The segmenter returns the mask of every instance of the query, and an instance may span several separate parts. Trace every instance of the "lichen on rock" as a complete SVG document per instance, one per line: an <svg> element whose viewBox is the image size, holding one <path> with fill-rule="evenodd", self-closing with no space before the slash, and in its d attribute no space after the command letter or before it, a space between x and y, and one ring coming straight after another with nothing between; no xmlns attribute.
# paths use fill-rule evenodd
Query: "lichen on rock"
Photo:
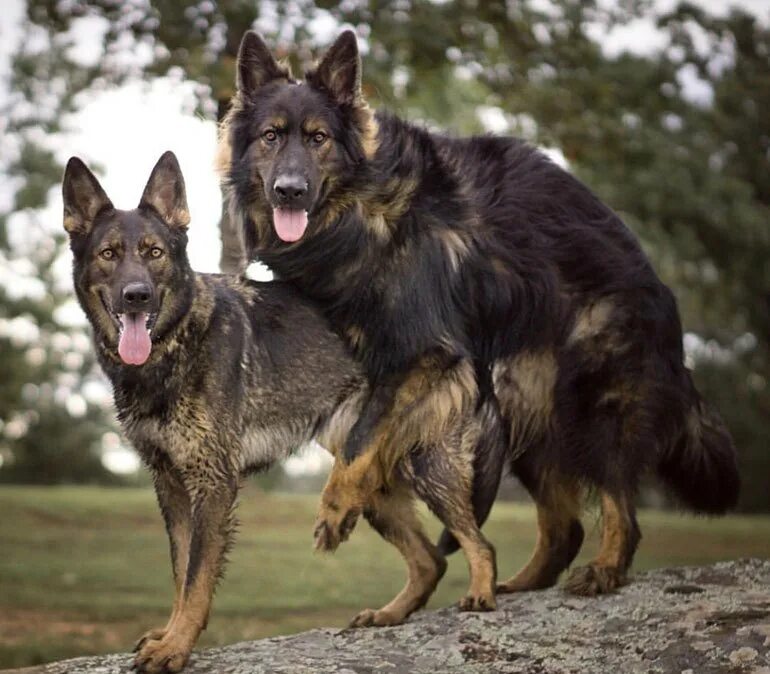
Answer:
<svg viewBox="0 0 770 674"><path fill-rule="evenodd" d="M499 673L677 673L715 674L719 672L770 673L770 560L750 559L718 563L712 566L675 568L636 574L631 583L614 594L597 598L580 598L567 595L560 588L498 597L498 611L478 614L459 612L454 608L418 612L404 626L351 630L325 629L194 652L186 674L317 674L323 672L338 674L386 673L390 674ZM25 674L128 674L133 658L128 653L75 659L24 670Z"/></svg>

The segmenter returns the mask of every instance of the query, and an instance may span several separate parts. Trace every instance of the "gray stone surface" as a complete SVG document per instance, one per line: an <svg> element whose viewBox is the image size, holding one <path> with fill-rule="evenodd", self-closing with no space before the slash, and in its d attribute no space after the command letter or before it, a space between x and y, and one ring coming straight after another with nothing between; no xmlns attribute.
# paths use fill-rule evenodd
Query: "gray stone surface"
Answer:
<svg viewBox="0 0 770 674"><path fill-rule="evenodd" d="M637 574L632 583L615 594L597 599L574 598L558 589L500 597L498 611L484 614L463 614L452 608L421 612L400 627L351 630L319 629L291 636L243 643L194 653L185 671L189 674L333 673L337 674L464 673L648 673L709 674L719 672L770 674L770 560L755 559L721 563L706 567L669 569ZM122 674L130 671L132 657L126 654L75 659L26 670L38 674Z"/></svg>

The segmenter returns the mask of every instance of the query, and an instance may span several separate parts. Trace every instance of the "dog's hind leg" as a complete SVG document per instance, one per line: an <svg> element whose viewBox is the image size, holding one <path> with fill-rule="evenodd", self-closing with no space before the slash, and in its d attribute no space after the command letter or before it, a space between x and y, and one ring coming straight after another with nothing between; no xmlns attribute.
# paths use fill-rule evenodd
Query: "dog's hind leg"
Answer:
<svg viewBox="0 0 770 674"><path fill-rule="evenodd" d="M614 494L608 491L601 491L602 520L602 538L599 553L593 561L586 565L574 569L565 583L565 589L574 594L585 596L593 596L610 592L618 588L626 582L626 573L631 563L641 536L635 514L635 509L630 496L624 493Z"/></svg>
<svg viewBox="0 0 770 674"><path fill-rule="evenodd" d="M506 593L540 589L550 587L556 583L560 574L569 566L580 549L583 539L583 529L579 519L581 507L582 491L576 483L553 472L548 473L539 480L532 479L524 470L517 470L522 482L528 487L536 502L537 510L538 533L536 546L531 558L523 568L511 578L497 586L497 592Z"/></svg>
<svg viewBox="0 0 770 674"><path fill-rule="evenodd" d="M187 567L191 534L191 507L189 497L181 476L170 464L164 464L153 467L153 479L158 502L164 519L169 540L172 566L175 588L175 597L171 615L165 627L150 630L137 641L134 651L139 651L148 640L161 640L175 619L181 603Z"/></svg>
<svg viewBox="0 0 770 674"><path fill-rule="evenodd" d="M223 568L224 556L232 537L233 527L232 511L238 487L237 475L223 467L208 465L205 470L196 469L184 472L184 481L190 496L191 520L189 554L180 600L174 617L162 638L145 642L136 655L135 665L140 671L152 674L159 672L177 672L183 668L197 639L207 622L214 588Z"/></svg>
<svg viewBox="0 0 770 674"><path fill-rule="evenodd" d="M395 486L392 491L376 493L362 513L373 528L386 540L394 545L404 557L408 570L408 579L406 585L389 603L377 610L365 609L353 618L350 627L395 625L402 622L413 612L425 605L446 570L446 561L426 536L414 508L414 497L409 489L402 483Z"/></svg>

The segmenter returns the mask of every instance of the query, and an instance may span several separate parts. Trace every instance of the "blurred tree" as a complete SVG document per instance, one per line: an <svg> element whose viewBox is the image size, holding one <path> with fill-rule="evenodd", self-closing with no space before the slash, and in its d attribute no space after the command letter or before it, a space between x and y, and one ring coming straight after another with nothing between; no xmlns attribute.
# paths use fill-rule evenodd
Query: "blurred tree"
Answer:
<svg viewBox="0 0 770 674"><path fill-rule="evenodd" d="M687 2L659 17L651 0L619 0L614 5L594 0L524 0L520 2L461 0L372 0L368 2L204 0L150 0L74 2L28 0L29 21L57 35L68 35L73 22L96 15L106 21L104 59L97 80L115 83L135 73L115 67L109 56L131 39L152 55L140 71L146 78L180 69L198 84L202 113L221 119L233 90L235 56L242 32L255 24L294 66L309 60L321 41L330 39L342 24L352 25L365 42L365 91L372 103L390 108L410 118L460 133L482 132L490 124L562 153L573 171L620 213L638 234L664 281L673 287L679 299L686 329L701 337L691 341L691 355L702 392L720 407L740 446L746 484L741 505L746 509L770 508L765 479L770 472L768 416L770 412L770 229L767 225L770 205L770 33L766 22L736 10L720 18ZM657 25L663 37L660 49L641 55L603 45L611 31L644 21ZM237 266L241 249L225 218L222 224L224 269ZM69 81L76 88L97 74L85 71Z"/></svg>
<svg viewBox="0 0 770 674"><path fill-rule="evenodd" d="M58 189L62 170L44 139L60 130L58 122L61 112L71 107L74 96L89 84L95 74L69 64L64 43L53 39L53 34L29 25L11 62L10 86L0 111L4 129L0 170L5 185L13 187L13 196L7 208L0 210L0 265L3 271L0 287L0 482L53 483L77 481L117 482L117 478L103 467L99 453L101 436L109 427L111 416L97 403L88 401L81 393L83 383L89 378L94 366L91 346L81 327L71 326L60 314L61 307L72 301L71 292L59 289L53 266L65 244L63 235L52 235L50 226L43 222L39 210L47 204L51 189Z"/></svg>

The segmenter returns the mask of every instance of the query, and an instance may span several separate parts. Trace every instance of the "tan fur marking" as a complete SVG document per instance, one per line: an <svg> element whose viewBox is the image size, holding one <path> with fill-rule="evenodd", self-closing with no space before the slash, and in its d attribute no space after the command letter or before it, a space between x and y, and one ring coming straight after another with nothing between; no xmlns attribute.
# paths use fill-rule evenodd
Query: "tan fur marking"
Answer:
<svg viewBox="0 0 770 674"><path fill-rule="evenodd" d="M367 103L363 101L356 107L355 114L357 124L361 132L361 137L364 154L367 159L372 159L375 155L379 147L379 126L373 112Z"/></svg>
<svg viewBox="0 0 770 674"><path fill-rule="evenodd" d="M343 521L350 516L357 518L374 493L383 485L383 478L376 455L373 451L366 451L348 465L338 458L335 461L321 496L317 521L316 532L320 525L326 529L326 536L316 537L316 548L321 549L335 549L340 542L339 537Z"/></svg>
<svg viewBox="0 0 770 674"><path fill-rule="evenodd" d="M376 213L365 219L365 223L368 228L375 236L375 237L381 241L386 241L390 236L390 229L387 224L385 217L382 213Z"/></svg>
<svg viewBox="0 0 770 674"><path fill-rule="evenodd" d="M602 405L611 404L617 404L624 412L628 406L645 398L646 394L645 387L633 382L624 381L616 384L610 389L603 393L598 403ZM633 419L629 419L626 424L631 423Z"/></svg>
<svg viewBox="0 0 770 674"><path fill-rule="evenodd" d="M511 438L514 445L523 446L529 439L547 430L553 409L553 393L558 374L558 368L554 354L549 351L532 352L527 351L516 355L511 359L498 361L493 368L493 385L504 415L512 421Z"/></svg>
<svg viewBox="0 0 770 674"><path fill-rule="evenodd" d="M446 565L425 535L419 519L414 509L414 495L404 486L400 486L391 492L374 494L368 506L374 511L376 519L383 528L379 534L398 549L407 564L408 578L405 586L392 600L378 610L363 610L350 622L353 627L373 625L393 625L401 623L413 612L425 604L443 574Z"/></svg>
<svg viewBox="0 0 770 674"><path fill-rule="evenodd" d="M582 495L582 489L575 483L551 473L545 477L543 492L537 503L537 512L538 530L535 548L529 561L519 572L499 586L498 592L516 592L540 589L546 585L543 581L548 572L552 546L556 543L554 539L554 531L564 536L568 535L569 528L572 520L578 520L580 516Z"/></svg>
<svg viewBox="0 0 770 674"><path fill-rule="evenodd" d="M496 580L494 551L473 538L467 535L462 531L453 529L452 532L460 544L467 560L470 576L470 584L467 594L460 602L460 610L492 610L496 608L495 589Z"/></svg>
<svg viewBox="0 0 770 674"><path fill-rule="evenodd" d="M390 224L402 216L409 206L414 192L417 186L417 182L411 179L390 178L383 184L377 187L377 191L363 200L366 210L361 212L364 218L380 215L384 216L386 222Z"/></svg>
<svg viewBox="0 0 770 674"><path fill-rule="evenodd" d="M82 220L73 216L70 214L64 214L63 224L64 228L67 232L71 234L80 230L82 225Z"/></svg>
<svg viewBox="0 0 770 674"><path fill-rule="evenodd" d="M627 564L625 559L627 542L630 534L630 519L624 503L606 492L602 492L601 496L602 510L602 540L600 549L595 561L598 566L622 568Z"/></svg>
<svg viewBox="0 0 770 674"><path fill-rule="evenodd" d="M595 337L600 334L609 323L615 304L608 298L603 298L598 301L585 306L579 309L576 314L572 331L568 339L568 343L573 343L578 342Z"/></svg>
<svg viewBox="0 0 770 674"><path fill-rule="evenodd" d="M502 276L506 276L510 273L504 262L500 258L494 257L491 260L491 264L494 271L497 275Z"/></svg>
<svg viewBox="0 0 770 674"><path fill-rule="evenodd" d="M458 271L463 261L470 252L470 245L466 234L452 229L442 229L436 231L435 235L442 245L454 271Z"/></svg>
<svg viewBox="0 0 770 674"><path fill-rule="evenodd" d="M367 391L363 388L361 391L345 400L335 411L332 416L316 436L316 441L336 457L340 454L351 429L359 417L361 408L367 396Z"/></svg>
<svg viewBox="0 0 770 674"><path fill-rule="evenodd" d="M180 208L175 208L169 216L172 222L176 223L177 226L186 227L188 226L191 220L191 217L188 209Z"/></svg>
<svg viewBox="0 0 770 674"><path fill-rule="evenodd" d="M370 443L355 460L346 466L343 461L336 461L322 494L317 523L329 523L334 531L338 530L340 523L348 512L359 512L375 490L391 483L396 465L403 457L406 451L417 444L425 444L439 440L455 422L468 414L477 397L477 388L474 371L470 362L465 360L447 369L442 369L433 357L426 357L413 370L397 391L391 412L375 429Z"/></svg>
<svg viewBox="0 0 770 674"><path fill-rule="evenodd" d="M381 435L387 440L387 445L378 452L383 463L383 472L386 477L390 475L394 466L403 455L403 451L417 443L431 443L442 437L452 423L468 414L477 397L477 383L471 362L464 360L446 370L440 368L433 358L428 357L422 360L397 391L391 418L382 423Z"/></svg>
<svg viewBox="0 0 770 674"><path fill-rule="evenodd" d="M262 129L274 128L279 130L284 128L289 124L286 118L282 116L276 116L267 120Z"/></svg>
<svg viewBox="0 0 770 674"><path fill-rule="evenodd" d="M180 601L161 639L148 641L141 647L136 659L139 662L148 661L145 671L163 671L164 662L168 671L179 671L187 661L194 645L207 622L213 593L220 566L221 550L214 546L207 546L206 551L207 556L203 559L198 573L192 586L184 590Z"/></svg>
<svg viewBox="0 0 770 674"><path fill-rule="evenodd" d="M424 359L410 374L397 391L391 414L381 421L369 446L362 452L362 456L371 454L368 463L374 463L375 456L379 466L380 480L388 481L396 464L403 456L405 451L416 444L433 442L442 437L452 424L466 415L477 398L477 386L472 364L468 361L463 361L448 369L440 368L433 357ZM349 465L349 469L358 464L359 458ZM345 482L353 482L354 478L345 477ZM340 465L339 470L344 472L344 467ZM362 468L358 466L357 471L361 472Z"/></svg>
<svg viewBox="0 0 770 674"><path fill-rule="evenodd" d="M230 137L230 130L229 126L231 113L228 113L219 125L218 134L218 139L214 162L214 169L220 180L225 182L229 177L232 166L232 149Z"/></svg>
<svg viewBox="0 0 770 674"><path fill-rule="evenodd" d="M575 568L565 584L565 588L568 592L582 596L593 596L614 591L626 582L626 571L631 562L629 555L633 553L635 534L633 530L633 519L625 496L617 497L603 490L601 494L602 514L602 540L598 556L587 565Z"/></svg>
<svg viewBox="0 0 770 674"><path fill-rule="evenodd" d="M318 117L306 117L302 123L302 129L305 134L313 134L320 131L328 134L328 127L322 118Z"/></svg>
<svg viewBox="0 0 770 674"><path fill-rule="evenodd" d="M350 346L357 351L363 348L365 335L363 329L359 326L351 325L346 329L345 333Z"/></svg>

